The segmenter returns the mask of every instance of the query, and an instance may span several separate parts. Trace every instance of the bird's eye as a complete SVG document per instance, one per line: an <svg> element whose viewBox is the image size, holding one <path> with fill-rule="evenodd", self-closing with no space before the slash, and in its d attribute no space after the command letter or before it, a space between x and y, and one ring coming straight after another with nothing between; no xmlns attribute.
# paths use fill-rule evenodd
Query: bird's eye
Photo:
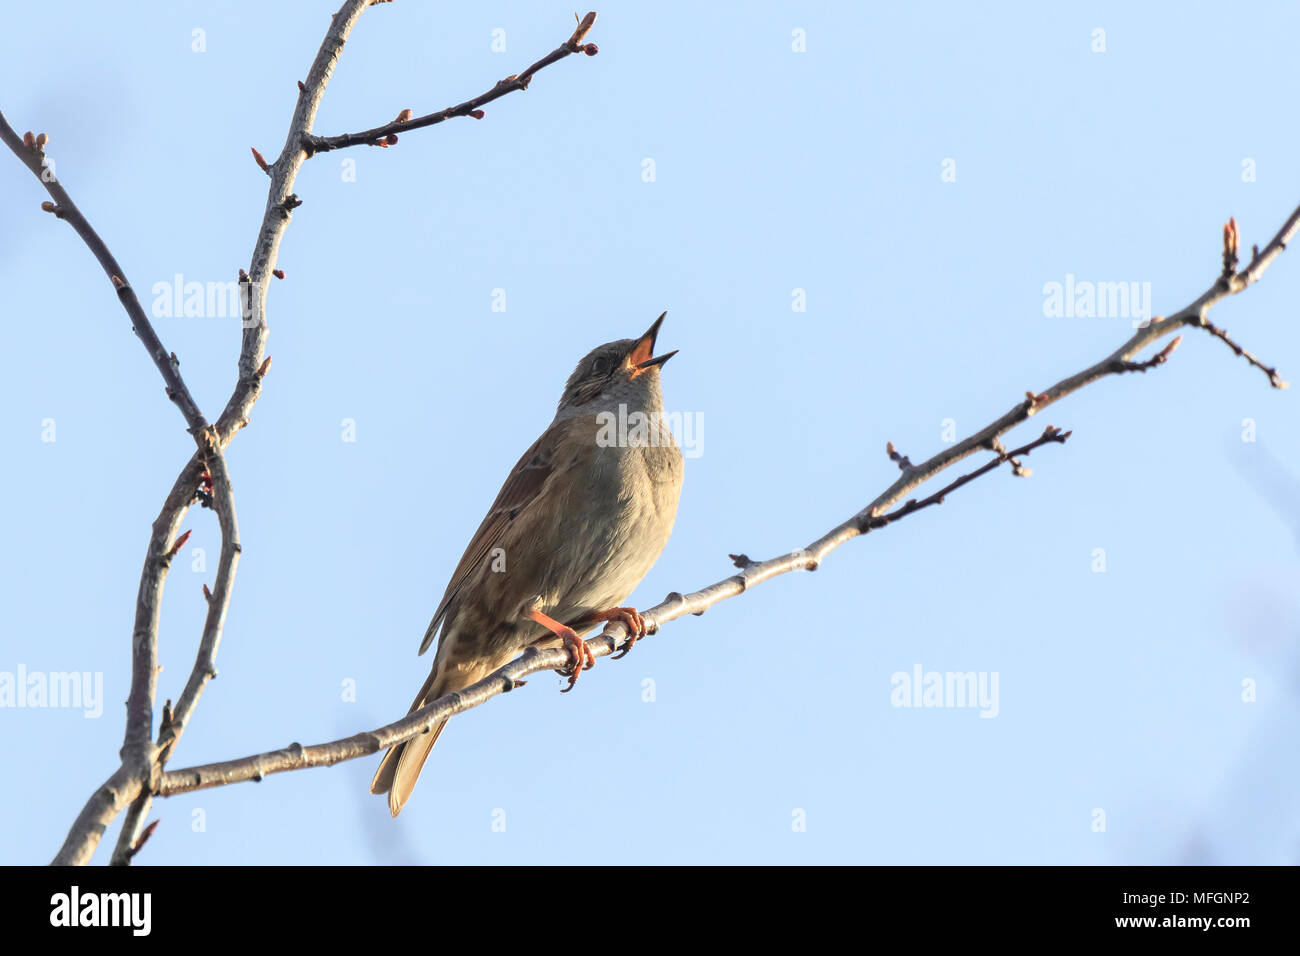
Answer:
<svg viewBox="0 0 1300 956"><path fill-rule="evenodd" d="M592 369L593 375L602 376L608 373L609 369L609 364L605 358L598 358L593 362Z"/></svg>

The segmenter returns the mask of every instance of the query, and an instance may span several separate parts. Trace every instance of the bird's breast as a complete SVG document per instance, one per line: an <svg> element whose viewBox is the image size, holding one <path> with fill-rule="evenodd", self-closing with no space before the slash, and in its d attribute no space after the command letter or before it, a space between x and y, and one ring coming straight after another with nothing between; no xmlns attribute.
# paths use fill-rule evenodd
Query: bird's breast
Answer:
<svg viewBox="0 0 1300 956"><path fill-rule="evenodd" d="M559 538L572 544L556 552L547 574L561 620L576 611L603 609L622 603L654 564L667 542L674 523L681 483L682 461L675 445L664 447L601 447L560 513L563 527L557 529Z"/></svg>

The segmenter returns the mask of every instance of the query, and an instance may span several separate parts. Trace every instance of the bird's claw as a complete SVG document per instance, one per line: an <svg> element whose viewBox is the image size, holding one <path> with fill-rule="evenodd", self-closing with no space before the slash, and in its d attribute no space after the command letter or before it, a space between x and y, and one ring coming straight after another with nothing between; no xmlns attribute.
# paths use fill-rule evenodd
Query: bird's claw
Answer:
<svg viewBox="0 0 1300 956"><path fill-rule="evenodd" d="M572 630L566 628L567 633L561 635L565 649L571 659L566 668L556 672L568 677L568 684L560 693L566 693L572 690L575 685L582 670L591 669L595 664L594 656L586 643Z"/></svg>
<svg viewBox="0 0 1300 956"><path fill-rule="evenodd" d="M617 660L626 656L635 645L639 639L647 634L648 630L644 617L634 608L624 607L605 612L608 616L605 620L618 620L626 627L628 635L620 650L612 659Z"/></svg>

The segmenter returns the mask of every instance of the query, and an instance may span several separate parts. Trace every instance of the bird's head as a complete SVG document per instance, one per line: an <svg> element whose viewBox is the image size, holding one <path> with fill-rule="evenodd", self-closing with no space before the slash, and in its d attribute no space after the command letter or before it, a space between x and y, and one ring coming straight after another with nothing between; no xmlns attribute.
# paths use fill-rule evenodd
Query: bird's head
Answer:
<svg viewBox="0 0 1300 956"><path fill-rule="evenodd" d="M676 354L676 350L656 357L653 353L657 335L665 317L666 311L639 338L618 340L596 347L580 361L568 380L559 403L559 411L570 409L581 410L621 401L631 404L659 403L659 371L661 366Z"/></svg>

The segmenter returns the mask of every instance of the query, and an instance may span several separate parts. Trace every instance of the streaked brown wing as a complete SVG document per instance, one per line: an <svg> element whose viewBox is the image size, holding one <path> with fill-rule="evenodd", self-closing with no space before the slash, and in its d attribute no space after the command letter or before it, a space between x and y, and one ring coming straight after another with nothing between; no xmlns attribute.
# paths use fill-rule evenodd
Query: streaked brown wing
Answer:
<svg viewBox="0 0 1300 956"><path fill-rule="evenodd" d="M535 501L553 471L553 459L560 433L559 429L549 428L520 458L500 490L488 513L472 538L457 567L422 641L419 652L423 654L433 642L443 621L468 578L487 556L509 526L528 505Z"/></svg>

